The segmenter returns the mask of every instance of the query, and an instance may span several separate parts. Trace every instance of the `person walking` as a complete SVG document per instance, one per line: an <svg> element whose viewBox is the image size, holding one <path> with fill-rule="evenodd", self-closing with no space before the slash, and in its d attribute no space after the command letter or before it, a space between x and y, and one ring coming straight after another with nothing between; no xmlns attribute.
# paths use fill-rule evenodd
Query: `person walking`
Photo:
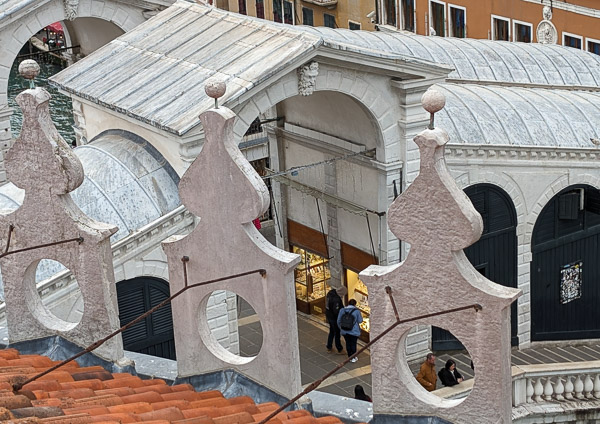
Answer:
<svg viewBox="0 0 600 424"><path fill-rule="evenodd" d="M428 353L425 360L421 366L419 372L416 377L417 381L429 392L436 390L437 376L435 370L435 362L436 356L432 353Z"/></svg>
<svg viewBox="0 0 600 424"><path fill-rule="evenodd" d="M341 298L334 287L327 293L326 304L326 318L329 325L329 333L326 346L328 353L333 353L333 344L335 340L335 345L338 354L343 354L343 347L341 343L341 334L337 323L337 319L339 312L343 307L343 303Z"/></svg>
<svg viewBox="0 0 600 424"><path fill-rule="evenodd" d="M356 306L356 299L350 299L347 306L339 311L337 321L340 331L346 342L346 348L348 357L352 357L357 351L357 342L360 335L360 329L359 325L363 320L361 312ZM353 363L359 361L356 356L349 361Z"/></svg>
<svg viewBox="0 0 600 424"><path fill-rule="evenodd" d="M443 368L438 372L438 376L442 384L449 387L456 385L463 381L463 377L456 368L456 364L454 360L450 359L446 363L444 368Z"/></svg>

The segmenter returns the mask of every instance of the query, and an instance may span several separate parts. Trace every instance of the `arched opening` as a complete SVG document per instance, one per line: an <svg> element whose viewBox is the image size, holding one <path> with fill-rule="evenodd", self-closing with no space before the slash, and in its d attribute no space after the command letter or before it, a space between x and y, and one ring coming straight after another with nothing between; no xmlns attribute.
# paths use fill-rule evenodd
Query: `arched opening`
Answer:
<svg viewBox="0 0 600 424"><path fill-rule="evenodd" d="M600 337L600 309L597 305L597 301L600 296L600 264L599 258L600 234L600 191L587 185L577 185L566 188L552 198L543 209L536 221L532 239L531 286L531 332L533 341L583 339Z"/></svg>
<svg viewBox="0 0 600 424"><path fill-rule="evenodd" d="M517 288L517 243L516 228L517 224L516 211L512 201L506 192L496 186L489 184L477 184L464 190L476 209L482 216L484 227L481 238L463 251L473 266L488 279L504 286ZM459 350L463 348L459 341L444 330L433 326L432 331L432 349L437 350ZM517 310L515 301L511 307L511 343L514 347L518 344Z"/></svg>
<svg viewBox="0 0 600 424"><path fill-rule="evenodd" d="M13 108L13 114L10 119L11 131L15 137L20 133L22 121L22 113L15 101L16 96L30 85L18 73L18 66L23 60L30 59L36 60L40 66L40 73L35 80L35 85L45 87L52 96L50 103L50 110L52 119L62 137L72 145L75 141L73 111L70 97L63 95L48 84L48 79L79 59L89 54L125 32L113 23L99 18L87 18L83 17L70 21L58 21L47 25L34 34L25 42L12 63L6 63L7 69L10 65L7 91L8 105Z"/></svg>
<svg viewBox="0 0 600 424"><path fill-rule="evenodd" d="M297 168L298 170L277 178L274 185L282 200L280 204L275 198L275 211L285 208L281 222L287 227L282 232L287 235L281 247L299 254L302 259L295 272L296 305L299 311L325 319L327 308L326 295L332 287L348 286L349 292L345 300L355 299L364 314L363 339L368 341L368 291L356 275L368 265L379 261L381 217L374 213L380 202L378 193L381 184L378 171L369 160L375 156L374 148L383 151L382 134L373 113L363 104L345 93L334 91L316 91L309 96L293 96L277 104L277 116L285 117L277 147L280 154L279 171ZM359 154L366 151L372 152L369 156Z"/></svg>
<svg viewBox="0 0 600 424"><path fill-rule="evenodd" d="M123 345L125 350L171 359L176 359L173 325L171 310L171 305L167 304L144 319L123 332ZM126 325L144 313L159 304L170 296L169 285L165 280L149 277L139 277L117 283L117 293L119 310L120 326Z"/></svg>

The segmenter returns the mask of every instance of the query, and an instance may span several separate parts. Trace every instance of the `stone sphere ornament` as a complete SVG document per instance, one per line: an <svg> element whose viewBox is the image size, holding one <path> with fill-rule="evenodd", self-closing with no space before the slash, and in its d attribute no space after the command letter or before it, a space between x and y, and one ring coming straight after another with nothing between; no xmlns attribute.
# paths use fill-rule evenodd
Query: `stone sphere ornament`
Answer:
<svg viewBox="0 0 600 424"><path fill-rule="evenodd" d="M19 64L18 71L21 76L26 79L30 81L31 88L33 88L33 81L35 77L39 75L40 71L40 67L36 61L31 59L26 59Z"/></svg>
<svg viewBox="0 0 600 424"><path fill-rule="evenodd" d="M439 111L443 109L446 103L445 95L438 91L434 89L429 89L422 95L421 102L424 109L431 114L430 119L429 129L434 129L434 114Z"/></svg>
<svg viewBox="0 0 600 424"><path fill-rule="evenodd" d="M205 90L206 94L210 97L215 99L215 108L218 108L218 99L224 95L226 91L226 86L225 82L217 78L213 77L206 80Z"/></svg>

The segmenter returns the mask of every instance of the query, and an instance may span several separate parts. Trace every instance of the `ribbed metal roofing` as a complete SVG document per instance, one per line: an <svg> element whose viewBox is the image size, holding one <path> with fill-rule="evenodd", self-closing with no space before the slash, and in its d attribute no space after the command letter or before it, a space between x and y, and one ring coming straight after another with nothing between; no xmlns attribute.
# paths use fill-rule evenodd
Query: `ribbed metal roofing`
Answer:
<svg viewBox="0 0 600 424"><path fill-rule="evenodd" d="M177 186L180 179L165 159L148 143L127 133L114 131L101 135L90 144L78 147L74 151L82 163L85 174L84 182L70 195L83 212L98 221L116 225L120 230L110 238L113 242L150 223L176 208L180 205ZM22 203L24 191L15 187L11 182L0 187L0 210L15 210Z"/></svg>
<svg viewBox="0 0 600 424"><path fill-rule="evenodd" d="M600 86L600 56L563 46L421 36L398 33L357 31L284 25L224 11L202 5L179 1L165 11L51 78L53 84L69 92L178 135L182 135L199 124L198 115L213 105L213 100L205 95L204 86L209 76L218 75L227 82L227 92L221 102L226 104L279 72L294 68L313 55L316 49L326 48L357 52L364 55L455 67L450 78L484 83L489 82L542 87L565 86L579 91ZM470 84L464 91L473 90L482 95L469 95L465 98L476 103L463 105L468 114L477 114L476 105L487 95L496 99L504 93L511 98L517 93L538 99L553 112L553 106L536 91L472 88ZM515 113L526 114L531 100L515 102ZM566 143L583 142L589 132L587 127ZM564 101L571 109L585 97L582 93L573 99ZM449 108L458 110L461 106L449 91ZM534 131L532 135L550 132L555 124L548 119L546 131ZM565 93L555 94L557 104L572 95ZM462 129L461 134L473 134L473 128ZM510 104L510 99L499 99L500 104ZM577 123L568 127L578 131ZM574 120L589 120L573 115ZM509 126L498 122L494 127ZM539 144L530 140L524 144ZM485 134L487 140L493 135ZM503 141L514 139L514 135Z"/></svg>
<svg viewBox="0 0 600 424"><path fill-rule="evenodd" d="M306 31L324 39L324 44L342 47L346 45L357 46L420 59L440 64L450 65L456 70L449 75L450 78L485 81L492 81L529 84L580 86L600 86L600 56L565 46L540 44L425 36L388 32L352 31L344 29L333 29L322 27L302 27Z"/></svg>
<svg viewBox="0 0 600 424"><path fill-rule="evenodd" d="M180 1L163 12L51 78L54 85L163 129L180 134L199 124L198 115L213 105L214 101L204 93L204 83L210 76L219 75L227 84L227 91L221 102L234 98L288 65L290 61L315 49L321 39L291 26L275 25L267 21L249 18L201 5Z"/></svg>
<svg viewBox="0 0 600 424"><path fill-rule="evenodd" d="M599 138L600 124L600 92L578 91L559 89L537 89L518 87L487 86L472 84L456 84L444 83L436 86L447 97L446 107L436 114L436 126L443 128L449 133L451 143L483 144L588 148L594 147L589 138Z"/></svg>

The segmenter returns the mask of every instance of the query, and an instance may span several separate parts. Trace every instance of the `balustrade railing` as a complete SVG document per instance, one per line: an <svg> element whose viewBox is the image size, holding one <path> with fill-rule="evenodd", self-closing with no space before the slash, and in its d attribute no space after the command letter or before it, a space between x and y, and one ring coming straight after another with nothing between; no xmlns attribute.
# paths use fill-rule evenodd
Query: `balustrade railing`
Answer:
<svg viewBox="0 0 600 424"><path fill-rule="evenodd" d="M587 400L600 399L600 361L544 364L513 367L513 407L528 403L536 403L552 401Z"/></svg>

